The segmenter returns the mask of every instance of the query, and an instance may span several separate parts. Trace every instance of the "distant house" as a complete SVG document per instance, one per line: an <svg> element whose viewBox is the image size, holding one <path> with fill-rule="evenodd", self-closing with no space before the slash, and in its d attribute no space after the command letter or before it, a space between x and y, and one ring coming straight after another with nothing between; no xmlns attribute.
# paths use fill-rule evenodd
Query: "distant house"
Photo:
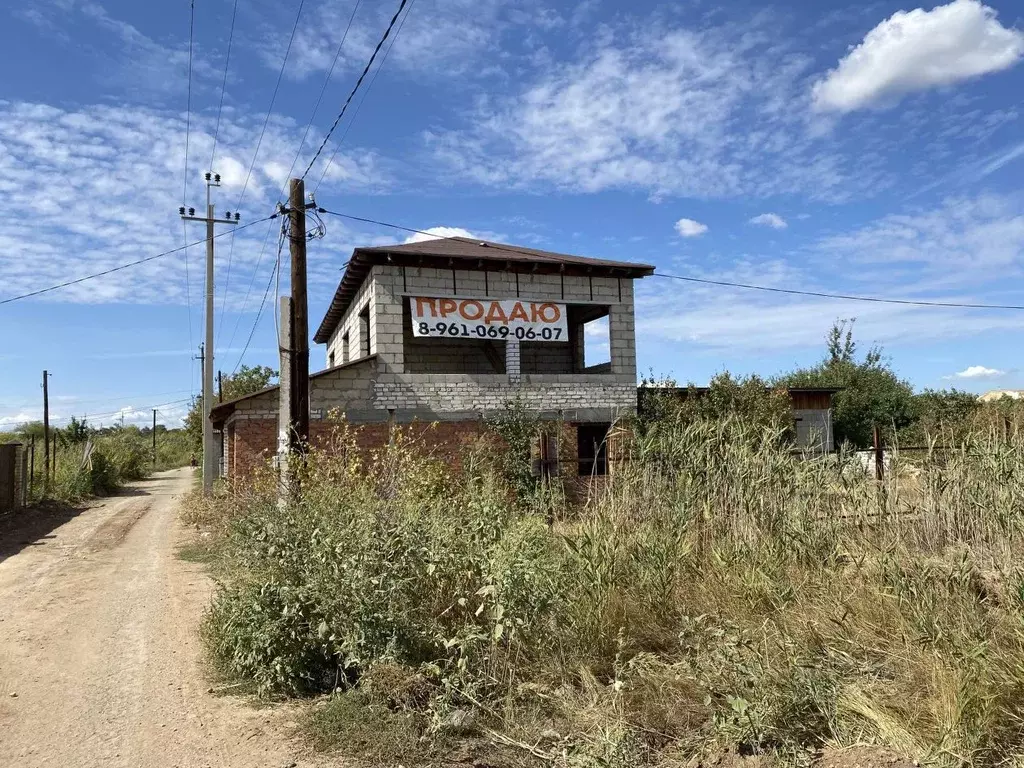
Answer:
<svg viewBox="0 0 1024 768"><path fill-rule="evenodd" d="M992 390L981 395L979 398L982 402L994 402L1006 397L1014 399L1021 399L1024 395L1024 390L1016 389L1018 390Z"/></svg>
<svg viewBox="0 0 1024 768"><path fill-rule="evenodd" d="M460 444L483 430L485 418L502 412L508 402L517 400L537 419L565 424L559 454L573 457L581 473L603 473L607 465L599 454L612 421L636 408L636 377L633 282L655 271L648 265L588 258L464 238L446 238L402 245L355 248L314 339L325 346L326 369L309 376L310 442L321 443L333 427L325 417L334 410L360 428L358 440L365 450L387 443L393 424L434 425L423 433L439 454L456 455ZM215 428L223 430L223 469L229 479L242 477L276 453L278 445L278 387L216 406L211 413Z"/></svg>
<svg viewBox="0 0 1024 768"><path fill-rule="evenodd" d="M841 390L837 388L788 388L794 422L795 440L797 447L808 450L830 452L835 448L833 429L833 399L835 394ZM698 397L705 396L711 390L707 387L666 387L659 390L680 398L688 397L692 394Z"/></svg>

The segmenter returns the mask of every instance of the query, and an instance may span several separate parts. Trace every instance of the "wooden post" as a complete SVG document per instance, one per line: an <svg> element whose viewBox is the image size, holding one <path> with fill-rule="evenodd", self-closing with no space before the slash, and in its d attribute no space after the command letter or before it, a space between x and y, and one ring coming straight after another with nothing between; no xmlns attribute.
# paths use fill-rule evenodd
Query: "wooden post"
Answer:
<svg viewBox="0 0 1024 768"><path fill-rule="evenodd" d="M157 415L157 409L152 409L152 444L153 464L154 468L156 467L158 462L157 457L157 441L156 437Z"/></svg>
<svg viewBox="0 0 1024 768"><path fill-rule="evenodd" d="M29 498L32 499L34 492L34 482L35 460L35 448L36 438L33 434L30 439L30 464L29 487Z"/></svg>
<svg viewBox="0 0 1024 768"><path fill-rule="evenodd" d="M44 495L48 488L50 477L50 440L49 423L48 400L48 372L44 369L42 382L43 392L44 453Z"/></svg>
<svg viewBox="0 0 1024 768"><path fill-rule="evenodd" d="M877 424L873 428L873 442L875 462L875 474L877 482L884 480L884 447L881 440L879 430Z"/></svg>
<svg viewBox="0 0 1024 768"><path fill-rule="evenodd" d="M217 377L218 381L218 402L223 404L223 376L222 371L218 371Z"/></svg>
<svg viewBox="0 0 1024 768"><path fill-rule="evenodd" d="M279 351L280 357L278 435L277 451L279 475L279 504L283 506L290 498L295 488L292 460L292 449L295 426L292 421L294 400L292 393L292 374L294 369L292 363L292 301L290 297L282 296L279 303Z"/></svg>
<svg viewBox="0 0 1024 768"><path fill-rule="evenodd" d="M291 422L294 429L291 437L293 450L301 453L305 452L309 437L309 365L306 248L305 205L304 181L294 177L290 182L289 207L289 244L291 259L292 339Z"/></svg>

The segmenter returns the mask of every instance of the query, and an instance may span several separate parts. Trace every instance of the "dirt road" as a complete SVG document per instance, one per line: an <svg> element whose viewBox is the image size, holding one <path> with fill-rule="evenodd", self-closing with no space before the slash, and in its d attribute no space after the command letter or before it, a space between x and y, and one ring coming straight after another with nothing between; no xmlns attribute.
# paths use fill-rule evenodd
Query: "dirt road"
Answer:
<svg viewBox="0 0 1024 768"><path fill-rule="evenodd" d="M133 485L123 495L87 506L77 514L29 523L0 539L0 766L31 766L156 768L312 766L299 745L287 738L289 709L254 709L237 700L213 694L203 673L197 629L212 586L201 565L181 561L175 554L182 537L176 506L193 481L190 470L175 470Z"/></svg>

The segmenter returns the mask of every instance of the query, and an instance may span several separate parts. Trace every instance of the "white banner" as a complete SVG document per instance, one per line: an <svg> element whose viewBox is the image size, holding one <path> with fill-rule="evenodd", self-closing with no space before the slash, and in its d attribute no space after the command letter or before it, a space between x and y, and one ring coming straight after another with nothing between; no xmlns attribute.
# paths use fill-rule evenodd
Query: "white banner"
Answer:
<svg viewBox="0 0 1024 768"><path fill-rule="evenodd" d="M469 299L410 297L412 332L415 337L435 337L489 339L514 339L534 341L568 342L565 304L513 300Z"/></svg>

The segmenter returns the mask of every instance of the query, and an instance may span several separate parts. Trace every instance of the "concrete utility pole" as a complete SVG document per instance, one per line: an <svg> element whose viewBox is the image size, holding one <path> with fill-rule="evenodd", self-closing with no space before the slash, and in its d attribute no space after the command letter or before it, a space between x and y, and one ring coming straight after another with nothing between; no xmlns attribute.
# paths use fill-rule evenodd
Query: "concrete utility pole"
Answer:
<svg viewBox="0 0 1024 768"><path fill-rule="evenodd" d="M49 376L48 372L44 369L42 382L43 394L43 413L44 435L44 493L48 489L50 477L50 439L49 420L48 397L48 380Z"/></svg>
<svg viewBox="0 0 1024 768"><path fill-rule="evenodd" d="M309 364L305 213L306 209L304 182L301 178L292 178L290 182L288 207L289 223L288 231L291 260L291 287L292 311L291 334L292 344L291 367L291 403L289 423L292 428L289 441L291 450L304 453L309 437Z"/></svg>
<svg viewBox="0 0 1024 768"><path fill-rule="evenodd" d="M203 222L206 224L207 237L206 283L205 294L205 347L203 367L203 489L204 495L210 495L217 469L211 418L211 411L214 406L213 381L214 335L214 225L218 223L227 224L237 224L241 216L236 212L233 219L231 212L227 211L223 219L216 218L211 200L211 188L220 186L220 175L207 171L205 177L207 192L207 202L206 217L196 216L194 208L179 207L179 214L183 220Z"/></svg>

